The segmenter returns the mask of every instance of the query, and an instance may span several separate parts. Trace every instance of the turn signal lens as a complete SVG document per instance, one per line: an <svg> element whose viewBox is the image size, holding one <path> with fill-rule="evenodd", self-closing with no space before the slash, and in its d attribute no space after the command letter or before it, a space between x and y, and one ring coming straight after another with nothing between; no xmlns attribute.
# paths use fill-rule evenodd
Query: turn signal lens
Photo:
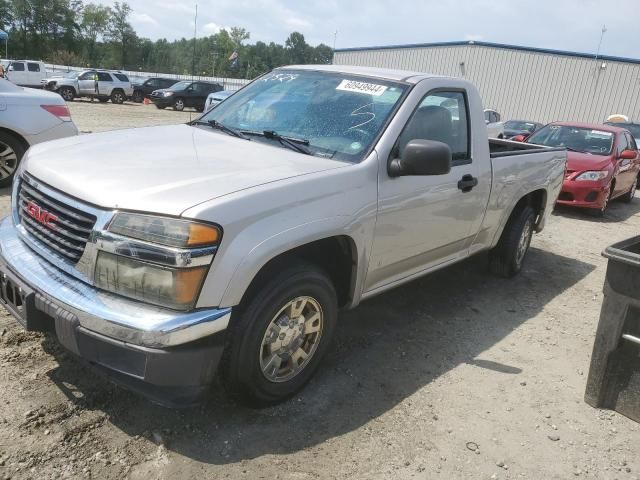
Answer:
<svg viewBox="0 0 640 480"><path fill-rule="evenodd" d="M216 244L219 242L219 230L213 226L196 223L189 223L189 234L187 242L187 246L196 246Z"/></svg>

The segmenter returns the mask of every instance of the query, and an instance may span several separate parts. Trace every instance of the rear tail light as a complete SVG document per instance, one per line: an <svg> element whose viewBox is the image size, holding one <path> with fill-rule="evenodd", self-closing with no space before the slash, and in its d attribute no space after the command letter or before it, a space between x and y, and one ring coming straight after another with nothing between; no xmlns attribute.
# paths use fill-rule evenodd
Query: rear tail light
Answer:
<svg viewBox="0 0 640 480"><path fill-rule="evenodd" d="M69 109L66 105L41 105L41 109L42 108L51 114L57 117L62 121L66 122L71 121L71 117Z"/></svg>

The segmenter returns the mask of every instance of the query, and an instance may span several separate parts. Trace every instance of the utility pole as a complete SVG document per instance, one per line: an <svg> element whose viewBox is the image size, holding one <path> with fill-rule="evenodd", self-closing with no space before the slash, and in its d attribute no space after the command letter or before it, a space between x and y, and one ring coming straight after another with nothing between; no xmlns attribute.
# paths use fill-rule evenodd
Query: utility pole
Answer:
<svg viewBox="0 0 640 480"><path fill-rule="evenodd" d="M334 33L334 36L333 49L335 52L336 45L336 41L338 32L337 28Z"/></svg>
<svg viewBox="0 0 640 480"><path fill-rule="evenodd" d="M212 56L213 57L213 61L212 76L215 77L215 70L217 61L218 53L216 52L214 52Z"/></svg>
<svg viewBox="0 0 640 480"><path fill-rule="evenodd" d="M597 52L595 57L596 65L599 58L604 36L607 31L606 25L603 25L601 32L601 35L597 50Z"/></svg>
<svg viewBox="0 0 640 480"><path fill-rule="evenodd" d="M196 60L196 46L197 28L198 6L196 2L195 9L194 28L193 49L192 70L192 78L193 80L195 76Z"/></svg>

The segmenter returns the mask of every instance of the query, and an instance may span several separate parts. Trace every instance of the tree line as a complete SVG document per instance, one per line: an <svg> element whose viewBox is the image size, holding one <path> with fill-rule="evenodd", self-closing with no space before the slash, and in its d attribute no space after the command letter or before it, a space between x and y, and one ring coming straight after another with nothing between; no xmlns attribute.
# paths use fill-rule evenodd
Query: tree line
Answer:
<svg viewBox="0 0 640 480"><path fill-rule="evenodd" d="M207 75L236 78L252 78L275 67L288 64L324 64L332 62L333 50L325 44L310 46L300 32L292 32L283 44L258 42L249 45L250 33L243 28L233 27L205 37L170 41L163 39L155 41L139 37L130 22L132 8L125 2L117 2L111 7L75 0L0 0L0 28L9 34L9 58L37 59L55 64L164 73ZM238 57L235 61L229 59L235 51Z"/></svg>

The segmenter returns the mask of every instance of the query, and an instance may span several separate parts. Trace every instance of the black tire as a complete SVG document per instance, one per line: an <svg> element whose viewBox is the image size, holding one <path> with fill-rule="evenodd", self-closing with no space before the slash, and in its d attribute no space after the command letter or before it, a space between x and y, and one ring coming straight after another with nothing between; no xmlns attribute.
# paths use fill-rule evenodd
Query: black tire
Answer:
<svg viewBox="0 0 640 480"><path fill-rule="evenodd" d="M622 197L622 201L626 203L631 203L633 200L635 196L636 190L638 186L638 178L636 177L633 184L628 192Z"/></svg>
<svg viewBox="0 0 640 480"><path fill-rule="evenodd" d="M507 223L499 241L496 247L490 251L489 258L489 265L492 272L497 275L506 278L512 278L521 271L528 251L533 233L536 215L532 207L526 206L513 212ZM524 247L524 252L520 249Z"/></svg>
<svg viewBox="0 0 640 480"><path fill-rule="evenodd" d="M25 145L18 137L6 132L0 131L0 187L7 187L11 185L19 164L27 149Z"/></svg>
<svg viewBox="0 0 640 480"><path fill-rule="evenodd" d="M273 275L265 276L266 280L234 311L220 368L220 375L228 393L240 403L247 406L260 408L281 402L291 397L307 383L316 371L330 344L337 320L337 297L333 284L325 273L311 264L302 263L294 267L286 268ZM319 304L322 312L322 327L317 346L304 365L292 378L282 381L273 381L268 379L261 366L261 356L264 351L263 340L276 315L291 301L301 296L310 297Z"/></svg>
<svg viewBox="0 0 640 480"><path fill-rule="evenodd" d="M123 104L126 98L124 94L121 90L114 90L111 94L111 99L112 103L117 104Z"/></svg>
<svg viewBox="0 0 640 480"><path fill-rule="evenodd" d="M133 95L132 96L132 101L136 103L142 103L144 100L144 95L139 91L134 91Z"/></svg>
<svg viewBox="0 0 640 480"><path fill-rule="evenodd" d="M177 97L179 98L176 98L173 105L173 109L176 111L183 111L185 107L185 103L183 98L181 97Z"/></svg>
<svg viewBox="0 0 640 480"><path fill-rule="evenodd" d="M204 104L201 104L195 107L196 111L201 112L203 112L205 108Z"/></svg>
<svg viewBox="0 0 640 480"><path fill-rule="evenodd" d="M58 91L58 92L63 99L67 102L73 101L74 100L76 95L74 89L70 87L61 87Z"/></svg>
<svg viewBox="0 0 640 480"><path fill-rule="evenodd" d="M591 209L590 211L591 215L597 218L604 218L608 207L612 197L615 185L612 182L609 186L609 190L606 198L604 203L602 207L598 209Z"/></svg>

